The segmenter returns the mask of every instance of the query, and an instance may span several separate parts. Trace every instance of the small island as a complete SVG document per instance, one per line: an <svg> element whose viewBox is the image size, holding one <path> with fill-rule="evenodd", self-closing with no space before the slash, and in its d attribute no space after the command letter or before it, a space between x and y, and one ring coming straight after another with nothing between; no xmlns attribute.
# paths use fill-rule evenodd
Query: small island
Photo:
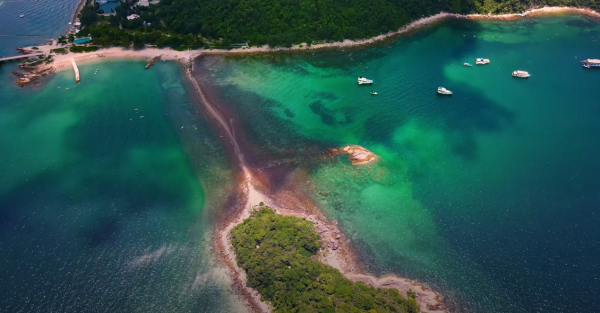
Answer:
<svg viewBox="0 0 600 313"><path fill-rule="evenodd" d="M319 235L315 232L313 223L301 218L276 214L274 210L267 206L260 206L257 210L253 210L250 217L232 229L231 235L238 266L247 273L247 284L261 294L261 300L270 304L276 312L367 312L371 313L382 312L420 312L415 298L416 294L409 289L406 298L395 289L374 288L361 282L354 282L346 278L336 269L319 261L318 256L323 245Z"/></svg>

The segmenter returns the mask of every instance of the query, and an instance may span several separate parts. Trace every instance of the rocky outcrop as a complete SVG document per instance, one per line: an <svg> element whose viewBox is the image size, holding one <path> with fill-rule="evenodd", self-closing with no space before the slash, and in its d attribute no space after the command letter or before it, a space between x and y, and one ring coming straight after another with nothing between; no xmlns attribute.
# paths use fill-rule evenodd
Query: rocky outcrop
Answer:
<svg viewBox="0 0 600 313"><path fill-rule="evenodd" d="M326 155L335 156L341 154L348 154L348 160L351 161L352 165L359 165L369 163L378 159L379 157L372 152L365 148L357 145L349 145L340 149L332 148L326 150Z"/></svg>
<svg viewBox="0 0 600 313"><path fill-rule="evenodd" d="M26 68L24 73L12 72L14 76L18 77L18 80L14 82L21 87L32 83L36 84L36 81L42 77L46 76L54 72L55 68L52 66L38 66L40 67Z"/></svg>

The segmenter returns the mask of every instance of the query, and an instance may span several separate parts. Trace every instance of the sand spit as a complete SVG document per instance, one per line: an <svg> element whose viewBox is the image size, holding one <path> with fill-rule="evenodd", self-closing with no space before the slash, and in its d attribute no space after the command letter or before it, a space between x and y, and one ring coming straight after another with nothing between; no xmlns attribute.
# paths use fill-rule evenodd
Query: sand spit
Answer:
<svg viewBox="0 0 600 313"><path fill-rule="evenodd" d="M235 289L246 299L250 308L255 312L271 312L273 308L260 300L261 296L256 290L247 286L246 272L238 267L230 236L231 230L245 219L249 218L253 207L261 202L273 208L278 214L300 217L312 221L324 244L320 257L321 261L338 269L350 279L363 282L376 287L383 287L396 288L405 295L408 289L415 291L417 295L416 299L423 312L446 312L441 295L420 283L391 275L380 278L367 274L362 273L349 244L337 227L337 222L329 222L319 209L315 208L307 197L298 196L293 193L294 188L282 188L283 191L275 195L269 194L270 191L255 178L247 167L231 126L224 114L212 103L205 96L200 86L193 76L193 62L186 70L186 76L191 82L206 110L225 131L240 165L238 202L230 205L231 212L227 219L220 220L217 226L214 241L217 254L232 278Z"/></svg>

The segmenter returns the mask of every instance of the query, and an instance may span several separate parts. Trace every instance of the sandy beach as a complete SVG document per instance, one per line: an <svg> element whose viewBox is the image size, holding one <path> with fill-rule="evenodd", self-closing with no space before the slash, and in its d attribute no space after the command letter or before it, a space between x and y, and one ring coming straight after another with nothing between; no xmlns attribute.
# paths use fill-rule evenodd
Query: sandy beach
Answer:
<svg viewBox="0 0 600 313"><path fill-rule="evenodd" d="M484 15L478 14L462 15L443 12L417 20L396 31L362 40L345 40L341 42L326 43L309 45L305 43L287 48L272 48L267 46L228 50L222 49L203 49L183 51L177 51L170 48L148 48L140 50L134 50L115 47L101 49L95 52L58 54L53 56L55 61L51 64L58 70L68 68L72 57L77 63L96 59L95 55L103 55L104 59L126 58L148 60L158 56L163 60L173 60L188 64L195 58L204 54L248 54L299 51L306 51L324 49L356 47L376 43L397 36L405 34L450 18L481 20L511 20L549 14L562 14L566 13L583 14L600 20L600 13L590 9L563 7L545 7L529 10L522 13L494 15ZM56 46L46 46L38 46L40 52L49 54L51 49L60 48Z"/></svg>

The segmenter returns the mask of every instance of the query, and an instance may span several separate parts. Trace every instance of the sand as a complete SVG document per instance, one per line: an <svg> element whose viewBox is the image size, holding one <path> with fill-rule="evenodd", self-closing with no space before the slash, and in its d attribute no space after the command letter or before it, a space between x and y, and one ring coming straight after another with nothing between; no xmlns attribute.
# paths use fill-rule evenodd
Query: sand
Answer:
<svg viewBox="0 0 600 313"><path fill-rule="evenodd" d="M93 55L103 55L105 59L126 58L148 60L160 55L162 60L173 60L188 64L192 62L194 58L204 54L242 54L271 53L281 51L304 51L321 49L353 47L372 44L396 36L408 33L449 18L471 19L509 20L547 14L572 13L583 14L600 19L600 13L587 8L553 7L544 7L542 8L532 9L522 13L493 15L484 15L478 14L462 15L443 12L417 20L396 31L362 40L345 40L341 42L314 44L309 46L305 43L287 48L273 48L266 46L227 50L221 49L203 49L183 51L178 51L168 48L148 48L140 50L133 50L116 47L101 49L95 52L79 53L71 53L55 55L53 65L57 70L67 68L72 57L78 63L96 59ZM51 49L59 48L62 46L50 45L38 46L40 52L49 54Z"/></svg>

